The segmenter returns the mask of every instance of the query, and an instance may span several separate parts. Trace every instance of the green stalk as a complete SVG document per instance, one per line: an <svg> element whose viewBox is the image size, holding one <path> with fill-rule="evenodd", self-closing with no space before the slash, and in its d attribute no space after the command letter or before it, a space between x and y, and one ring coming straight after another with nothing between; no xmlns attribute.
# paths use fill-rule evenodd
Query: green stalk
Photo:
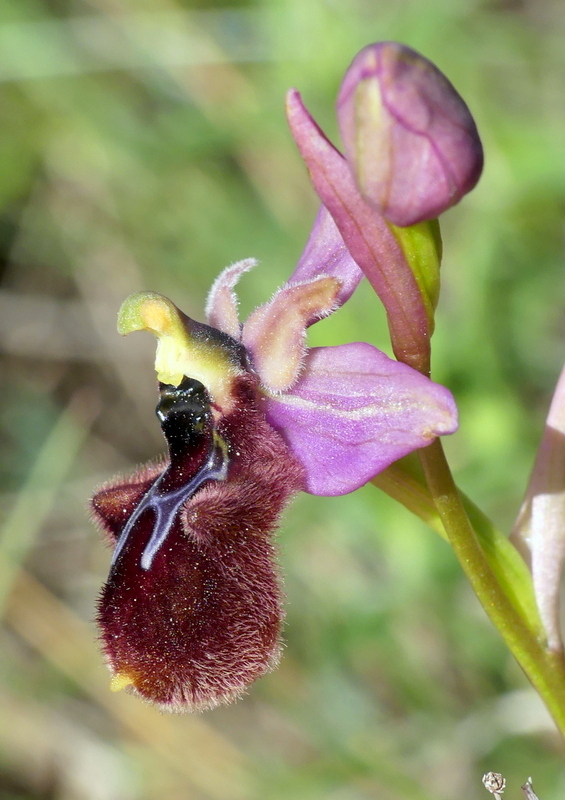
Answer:
<svg viewBox="0 0 565 800"><path fill-rule="evenodd" d="M535 637L543 640L543 630L534 594L531 572L520 554L504 534L499 531L492 522L465 494L459 491L459 496L490 567L505 593ZM372 479L372 483L398 502L402 504L439 534L444 540L450 541L429 488L417 453L415 452L397 461Z"/></svg>
<svg viewBox="0 0 565 800"><path fill-rule="evenodd" d="M446 460L440 439L418 452L430 492L450 543L478 598L490 619L503 637L510 650L546 704L561 732L565 737L565 661L562 654L548 651L512 601L491 567L468 516Z"/></svg>

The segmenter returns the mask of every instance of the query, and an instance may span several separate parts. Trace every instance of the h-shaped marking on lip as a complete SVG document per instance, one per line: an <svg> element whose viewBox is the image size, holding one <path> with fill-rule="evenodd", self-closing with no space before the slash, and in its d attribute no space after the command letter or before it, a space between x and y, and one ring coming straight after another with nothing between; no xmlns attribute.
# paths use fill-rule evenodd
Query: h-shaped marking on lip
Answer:
<svg viewBox="0 0 565 800"><path fill-rule="evenodd" d="M213 449L207 461L188 483L171 492L159 493L160 486L165 476L166 470L147 491L127 523L119 538L114 551L111 563L111 568L115 565L135 524L146 510L151 509L155 512L155 519L152 532L142 554L140 564L143 570L149 569L157 552L165 540L181 505L187 501L206 480L224 480L227 476L228 462L225 449L221 444L217 444Z"/></svg>

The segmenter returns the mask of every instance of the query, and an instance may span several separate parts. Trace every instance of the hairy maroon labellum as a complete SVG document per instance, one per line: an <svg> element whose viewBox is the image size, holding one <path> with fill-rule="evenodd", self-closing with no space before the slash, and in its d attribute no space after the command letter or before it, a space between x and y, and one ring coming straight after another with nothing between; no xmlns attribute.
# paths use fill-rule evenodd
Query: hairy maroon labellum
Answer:
<svg viewBox="0 0 565 800"><path fill-rule="evenodd" d="M253 680L272 668L278 662L282 616L281 595L271 534L286 500L303 485L303 470L275 430L266 422L260 403L256 377L246 371L233 382L233 410L225 416L215 415L208 392L200 382L186 377L178 387L160 384L161 398L156 410L169 448L169 459L102 488L92 500L93 516L115 545L111 569L99 602L98 620L102 633L102 644L117 688L129 686L145 698L171 710L201 709L234 699Z"/></svg>

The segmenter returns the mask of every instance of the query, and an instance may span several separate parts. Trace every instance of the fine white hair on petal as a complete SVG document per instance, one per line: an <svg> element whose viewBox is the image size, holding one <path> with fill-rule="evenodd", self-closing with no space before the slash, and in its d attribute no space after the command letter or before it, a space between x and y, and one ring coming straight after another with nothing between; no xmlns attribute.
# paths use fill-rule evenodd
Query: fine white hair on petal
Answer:
<svg viewBox="0 0 565 800"><path fill-rule="evenodd" d="M241 329L238 314L238 298L233 290L242 274L257 266L258 262L255 258L247 258L232 264L222 271L213 284L208 295L205 309L206 319L209 325L227 333L239 341Z"/></svg>
<svg viewBox="0 0 565 800"><path fill-rule="evenodd" d="M349 298L365 275L352 258L334 221L328 210L322 205L314 223L312 230L304 250L287 284L305 283L319 277L330 276L338 278L342 284L336 302L336 307L343 305Z"/></svg>
<svg viewBox="0 0 565 800"><path fill-rule="evenodd" d="M534 590L541 619L546 632L548 645L551 650L562 651L563 645L560 624L560 580L565 558L565 367L560 376L551 404L543 436L530 478L523 503L511 536L513 543L521 550L527 549L531 562Z"/></svg>
<svg viewBox="0 0 565 800"><path fill-rule="evenodd" d="M310 280L285 284L275 293L269 302L256 309L244 324L242 332L242 341L251 356L253 366L260 378L263 387L272 394L288 390L296 381L301 373L306 350L306 330L308 326L328 315L338 307L337 298L342 286L340 279L333 276L321 276Z"/></svg>

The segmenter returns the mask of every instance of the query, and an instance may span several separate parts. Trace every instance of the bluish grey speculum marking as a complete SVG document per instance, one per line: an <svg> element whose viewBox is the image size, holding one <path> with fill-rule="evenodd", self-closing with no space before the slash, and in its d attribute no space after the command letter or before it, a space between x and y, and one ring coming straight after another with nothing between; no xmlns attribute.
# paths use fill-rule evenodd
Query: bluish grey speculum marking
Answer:
<svg viewBox="0 0 565 800"><path fill-rule="evenodd" d="M155 517L151 534L141 556L140 567L145 570L150 569L155 555L163 544L182 505L207 481L226 479L228 464L226 447L214 431L213 418L208 395L203 385L197 380L185 378L178 387L161 384L161 399L157 407L156 412L169 447L170 465L149 488L129 520L120 536L115 548L111 566L116 564L129 536L144 512L152 510ZM187 482L184 476L188 473L195 472Z"/></svg>

